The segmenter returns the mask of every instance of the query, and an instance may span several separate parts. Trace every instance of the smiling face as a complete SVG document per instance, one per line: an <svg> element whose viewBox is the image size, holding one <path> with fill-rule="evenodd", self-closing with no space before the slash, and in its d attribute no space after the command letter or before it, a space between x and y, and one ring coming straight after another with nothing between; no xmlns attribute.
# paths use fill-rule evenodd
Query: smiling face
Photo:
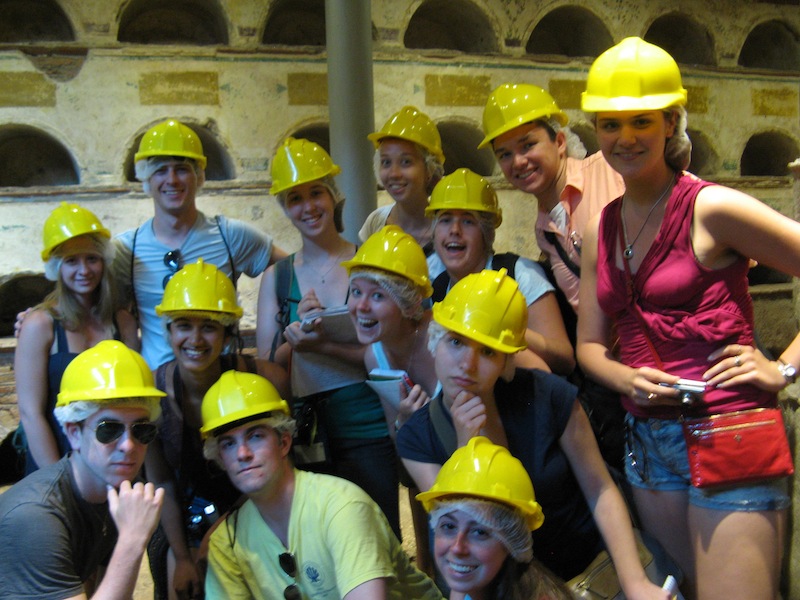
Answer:
<svg viewBox="0 0 800 600"><path fill-rule="evenodd" d="M335 203L329 189L319 179L311 182L298 185L288 191L283 204L284 212L301 234L308 237L313 237L324 231L329 227L335 228L333 216Z"/></svg>
<svg viewBox="0 0 800 600"><path fill-rule="evenodd" d="M551 131L536 122L521 125L495 138L492 143L496 159L507 181L521 191L543 197L553 190L556 185L562 162L566 155L566 139L563 132L558 132L551 140Z"/></svg>
<svg viewBox="0 0 800 600"><path fill-rule="evenodd" d="M438 568L453 591L468 594L475 600L483 598L486 589L498 575L508 555L506 548L493 534L492 530L478 523L467 513L460 510L455 510L441 516L434 529L434 555Z"/></svg>
<svg viewBox="0 0 800 600"><path fill-rule="evenodd" d="M226 339L225 327L220 323L211 319L195 317L178 317L169 324L169 340L172 350L181 366L191 371L202 371L213 365L223 350Z"/></svg>
<svg viewBox="0 0 800 600"><path fill-rule="evenodd" d="M382 185L396 202L402 202L418 198L427 198L428 173L424 158L418 146L410 141L394 138L387 138L381 141L379 149L379 177Z"/></svg>
<svg viewBox="0 0 800 600"><path fill-rule="evenodd" d="M150 189L155 203L156 209L172 215L179 215L188 209L195 210L195 198L198 186L198 176L192 163L175 160L168 160L160 164L149 180Z"/></svg>
<svg viewBox="0 0 800 600"><path fill-rule="evenodd" d="M626 179L642 179L655 176L666 167L664 152L667 139L673 135L675 130L675 116L672 112L668 117L662 110L645 111L600 112L596 116L596 127L599 146L607 162Z"/></svg>
<svg viewBox="0 0 800 600"><path fill-rule="evenodd" d="M135 439L131 432L130 426L136 423L148 423L150 414L146 408L129 406L111 406L98 411L81 423L66 423L67 436L73 449L73 467L78 485L84 498L94 502L105 499L107 484L117 489L124 480L132 481L137 476L145 457L147 446ZM95 430L102 421L113 421L125 424L127 428L120 438L109 443L104 444L97 440Z"/></svg>
<svg viewBox="0 0 800 600"><path fill-rule="evenodd" d="M220 460L235 487L245 494L253 494L274 492L291 468L287 455L291 446L291 438L288 432L280 433L264 422L255 420L244 424L220 435L217 440Z"/></svg>
<svg viewBox="0 0 800 600"><path fill-rule="evenodd" d="M447 331L436 346L435 361L435 370L438 380L442 383L445 402L449 406L463 389L483 398L492 397L495 384L502 374L509 356L453 331Z"/></svg>
<svg viewBox="0 0 800 600"><path fill-rule="evenodd" d="M405 320L399 307L382 286L369 279L356 277L351 281L350 294L348 300L348 309L356 329L360 344L368 344L383 340L391 340L402 331Z"/></svg>
<svg viewBox="0 0 800 600"><path fill-rule="evenodd" d="M488 257L488 252L481 227L479 216L475 212L456 209L449 209L438 212L436 216L434 231L434 247L437 254L445 266L452 279L458 280L471 273L477 273L485 267Z"/></svg>
<svg viewBox="0 0 800 600"><path fill-rule="evenodd" d="M64 286L77 295L87 295L92 294L100 283L104 272L104 262L102 257L98 252L96 246L89 236L83 235L68 240L59 247L59 251L64 257L61 264L60 275Z"/></svg>

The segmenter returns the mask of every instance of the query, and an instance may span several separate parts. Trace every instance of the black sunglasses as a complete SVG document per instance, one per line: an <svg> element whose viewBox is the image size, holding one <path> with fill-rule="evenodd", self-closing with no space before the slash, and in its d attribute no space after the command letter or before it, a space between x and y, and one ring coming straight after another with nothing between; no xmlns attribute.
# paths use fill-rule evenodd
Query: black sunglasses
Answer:
<svg viewBox="0 0 800 600"><path fill-rule="evenodd" d="M279 563L283 571L289 576L296 579L297 571L297 566L293 554L286 552L279 555ZM296 583L293 583L285 589L283 594L285 600L301 600L302 596Z"/></svg>
<svg viewBox="0 0 800 600"><path fill-rule="evenodd" d="M156 424L148 422L133 423L132 425L128 426L124 423L117 421L100 421L93 430L95 433L97 441L103 444L109 444L114 442L121 438L125 431L129 428L132 436L136 441L144 445L151 443L157 435L158 429Z"/></svg>
<svg viewBox="0 0 800 600"><path fill-rule="evenodd" d="M164 265L172 271L165 276L162 282L162 288L166 288L167 284L171 278L182 266L182 256L179 249L171 250L166 253L163 258Z"/></svg>

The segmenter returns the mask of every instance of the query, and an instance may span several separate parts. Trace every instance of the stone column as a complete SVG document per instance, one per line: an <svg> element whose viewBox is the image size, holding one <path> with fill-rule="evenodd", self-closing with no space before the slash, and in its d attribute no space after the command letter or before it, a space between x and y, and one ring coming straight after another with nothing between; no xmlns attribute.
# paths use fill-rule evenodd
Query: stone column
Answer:
<svg viewBox="0 0 800 600"><path fill-rule="evenodd" d="M373 170L374 147L367 137L374 129L371 17L370 0L326 0L325 6L328 65L328 95L332 159L343 169L336 181L347 200L344 213L345 237L356 243L358 231L366 218L376 206L377 188Z"/></svg>

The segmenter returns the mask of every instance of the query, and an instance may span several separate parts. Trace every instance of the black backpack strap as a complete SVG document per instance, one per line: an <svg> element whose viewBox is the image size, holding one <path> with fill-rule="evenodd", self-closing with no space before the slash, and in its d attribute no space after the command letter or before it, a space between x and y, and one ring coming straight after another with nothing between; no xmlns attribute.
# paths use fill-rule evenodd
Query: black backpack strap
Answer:
<svg viewBox="0 0 800 600"><path fill-rule="evenodd" d="M446 270L445 270L436 277L432 283L433 291L431 299L434 302L439 302L443 300L447 293L450 282L450 277Z"/></svg>
<svg viewBox="0 0 800 600"><path fill-rule="evenodd" d="M429 403L429 414L431 423L435 433L448 455L452 455L457 448L457 440L456 433L452 424L448 421L444 412L443 401L443 397L440 395Z"/></svg>
<svg viewBox="0 0 800 600"><path fill-rule="evenodd" d="M580 278L580 267L574 263L558 240L558 237L556 233L552 231L544 231L543 233L546 240L555 247L558 254L561 259L568 268L576 277Z"/></svg>
<svg viewBox="0 0 800 600"><path fill-rule="evenodd" d="M135 248L139 231L139 226L134 231L131 249L130 264L130 283L132 299L131 308L131 313L136 322L139 323L139 316L138 305L135 288L134 279Z"/></svg>
<svg viewBox="0 0 800 600"><path fill-rule="evenodd" d="M283 340L283 330L288 326L290 319L290 304L293 300L290 297L293 281L293 264L290 256L275 262L275 291L278 308L275 319L279 326L276 332L272 342L269 360L274 362L276 350Z"/></svg>
<svg viewBox="0 0 800 600"><path fill-rule="evenodd" d="M257 374L258 372L257 366L255 358L251 355L247 354L242 354L242 358L244 359L246 371L250 373Z"/></svg>
<svg viewBox="0 0 800 600"><path fill-rule="evenodd" d="M222 227L220 214L215 216L215 221L222 240L227 252L231 273L231 277L230 278L235 291L237 290L237 280L238 278L236 268L231 249ZM235 339L235 343L238 354L242 354L244 350L244 341L241 335L238 323L233 328L232 333Z"/></svg>
<svg viewBox="0 0 800 600"><path fill-rule="evenodd" d="M231 280L235 290L237 287L237 275L236 268L232 253L227 239L221 225L220 215L216 215L215 220L221 237L227 251L231 272Z"/></svg>
<svg viewBox="0 0 800 600"><path fill-rule="evenodd" d="M516 254L508 252L508 253L495 254L492 259L492 270L498 271L502 268L507 269L507 275L513 279L515 279L515 270L516 264L520 256Z"/></svg>

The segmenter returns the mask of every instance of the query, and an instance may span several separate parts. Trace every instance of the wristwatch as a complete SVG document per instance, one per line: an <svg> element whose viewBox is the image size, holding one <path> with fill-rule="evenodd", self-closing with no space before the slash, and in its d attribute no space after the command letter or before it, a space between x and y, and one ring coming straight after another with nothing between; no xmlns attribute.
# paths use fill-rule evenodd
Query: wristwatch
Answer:
<svg viewBox="0 0 800 600"><path fill-rule="evenodd" d="M795 382L797 378L798 372L797 368L791 364L787 363L780 359L777 359L778 369L781 374L790 385Z"/></svg>

